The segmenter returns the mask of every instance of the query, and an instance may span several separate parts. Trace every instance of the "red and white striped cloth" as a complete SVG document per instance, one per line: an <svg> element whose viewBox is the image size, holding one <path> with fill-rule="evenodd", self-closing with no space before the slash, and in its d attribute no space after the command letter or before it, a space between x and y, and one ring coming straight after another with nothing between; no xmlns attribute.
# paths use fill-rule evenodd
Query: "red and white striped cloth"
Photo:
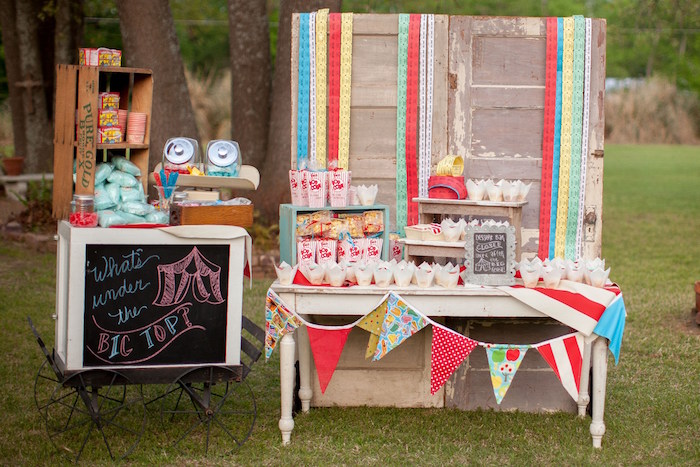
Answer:
<svg viewBox="0 0 700 467"><path fill-rule="evenodd" d="M580 379L582 367L582 361L584 338L581 333L575 333L560 337L534 345L534 346L553 370L561 382L565 389L576 402L578 400L580 385Z"/></svg>
<svg viewBox="0 0 700 467"><path fill-rule="evenodd" d="M503 291L529 306L574 329L588 336L593 332L600 318L608 306L620 293L620 289L615 285L603 288L594 287L586 284L571 281L563 280L556 289L540 287L530 289L520 285L498 287Z"/></svg>

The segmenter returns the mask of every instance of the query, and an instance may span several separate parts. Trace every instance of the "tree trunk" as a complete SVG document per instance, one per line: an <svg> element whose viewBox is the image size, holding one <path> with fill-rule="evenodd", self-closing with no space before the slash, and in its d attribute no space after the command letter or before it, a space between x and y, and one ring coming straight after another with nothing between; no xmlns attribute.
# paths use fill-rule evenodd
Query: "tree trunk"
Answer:
<svg viewBox="0 0 700 467"><path fill-rule="evenodd" d="M52 106L48 105L46 97L47 93L42 68L42 55L40 51L40 35L38 15L39 11L39 4L33 1L17 0L15 4L17 42L21 75L18 81L10 82L11 89L19 93L22 97L25 124L24 131L27 143L24 154L16 153L25 156L25 173L49 172L53 165L51 156L53 147L52 140L53 131L50 116ZM51 58L54 52L50 49Z"/></svg>
<svg viewBox="0 0 700 467"><path fill-rule="evenodd" d="M228 0L228 7L231 79L231 137L239 143L244 163L259 168L263 165L266 154L270 106L271 71L270 66L268 19L265 0Z"/></svg>
<svg viewBox="0 0 700 467"><path fill-rule="evenodd" d="M4 48L6 72L9 86L9 99L12 118L12 124L15 155L27 155L27 137L25 127L25 117L23 100L24 88L15 87L15 83L21 81L21 73L20 58L17 34L17 18L14 0L0 0L0 9L3 13L0 17L0 28L2 35L2 43Z"/></svg>
<svg viewBox="0 0 700 467"><path fill-rule="evenodd" d="M149 166L150 171L162 158L162 150L169 137L183 136L199 139L193 109L190 100L180 50L173 19L168 0L151 0L146 2L139 0L117 0L117 4L123 45L123 61L127 66L149 68L153 71L154 88L152 108Z"/></svg>
<svg viewBox="0 0 700 467"><path fill-rule="evenodd" d="M293 12L304 12L315 11L322 8L329 8L333 12L340 11L340 0L315 0L309 1L292 0L280 2L279 26L275 69L272 90L272 106L268 141L267 156L264 164L261 168L261 182L259 190L266 195L257 206L265 220L269 221L278 220L278 205L290 201L290 195L288 173L290 168L291 134L291 92L290 83L291 39L291 18Z"/></svg>
<svg viewBox="0 0 700 467"><path fill-rule="evenodd" d="M56 4L55 21L54 47L56 64L73 64L77 63L77 55L79 46L82 42L83 0L57 0Z"/></svg>

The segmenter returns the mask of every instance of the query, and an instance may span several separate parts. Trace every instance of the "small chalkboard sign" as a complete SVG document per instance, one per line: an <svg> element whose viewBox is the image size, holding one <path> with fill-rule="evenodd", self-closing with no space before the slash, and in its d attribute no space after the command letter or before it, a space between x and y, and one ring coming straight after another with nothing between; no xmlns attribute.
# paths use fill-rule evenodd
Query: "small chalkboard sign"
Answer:
<svg viewBox="0 0 700 467"><path fill-rule="evenodd" d="M83 348L83 363L84 367L114 365L151 365L217 363L225 363L229 261L229 245L125 245L87 244L86 249Z"/></svg>
<svg viewBox="0 0 700 467"><path fill-rule="evenodd" d="M511 285L515 283L514 277L515 273L515 232L512 226L495 225L493 226L467 226L465 242L466 274L465 278L466 282L481 285Z"/></svg>

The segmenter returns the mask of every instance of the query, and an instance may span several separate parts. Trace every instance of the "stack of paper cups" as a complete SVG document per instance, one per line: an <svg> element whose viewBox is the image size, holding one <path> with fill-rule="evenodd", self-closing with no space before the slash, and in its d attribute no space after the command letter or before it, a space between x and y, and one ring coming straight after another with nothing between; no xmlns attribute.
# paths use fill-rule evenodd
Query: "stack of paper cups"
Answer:
<svg viewBox="0 0 700 467"><path fill-rule="evenodd" d="M144 142L145 137L146 119L147 115L145 113L137 112L129 112L127 119L127 143L133 143L140 144Z"/></svg>
<svg viewBox="0 0 700 467"><path fill-rule="evenodd" d="M117 109L118 126L119 126L122 132L122 134L126 134L127 126L127 119L128 111L125 109Z"/></svg>

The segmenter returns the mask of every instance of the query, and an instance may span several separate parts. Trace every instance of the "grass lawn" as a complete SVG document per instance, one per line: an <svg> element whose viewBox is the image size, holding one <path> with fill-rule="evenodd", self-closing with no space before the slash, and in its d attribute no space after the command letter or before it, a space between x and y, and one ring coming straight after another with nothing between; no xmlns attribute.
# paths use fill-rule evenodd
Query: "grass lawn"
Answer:
<svg viewBox="0 0 700 467"><path fill-rule="evenodd" d="M291 445L282 447L279 429L279 352L275 352L270 362L256 364L247 380L257 399L258 417L250 439L234 453L203 455L173 452L166 447L173 436L167 424L162 425L158 407L148 409L145 432L128 463L136 465L241 465L319 465L336 464L395 465L451 465L480 464L551 465L592 464L697 465L700 460L700 329L691 322L694 280L700 280L700 147L642 146L607 146L605 155L603 256L612 268L611 277L623 289L628 315L620 362L616 367L610 356L605 419L607 427L602 450L592 449L589 431L590 419L567 414L498 413L491 411L466 412L437 409L347 408L316 409L297 417ZM0 432L0 463L15 465L54 465L63 459L48 439L43 420L34 403L34 379L43 357L27 325L26 316L30 314L50 349L54 342L55 254L38 254L11 243L0 244L0 315L3 319L0 343L0 405L4 427ZM262 325L264 320L264 295L270 281L256 280L253 289L244 293L245 313ZM106 456L91 460L91 452L84 453L90 464L112 464ZM164 388L149 386L143 389L150 393Z"/></svg>

